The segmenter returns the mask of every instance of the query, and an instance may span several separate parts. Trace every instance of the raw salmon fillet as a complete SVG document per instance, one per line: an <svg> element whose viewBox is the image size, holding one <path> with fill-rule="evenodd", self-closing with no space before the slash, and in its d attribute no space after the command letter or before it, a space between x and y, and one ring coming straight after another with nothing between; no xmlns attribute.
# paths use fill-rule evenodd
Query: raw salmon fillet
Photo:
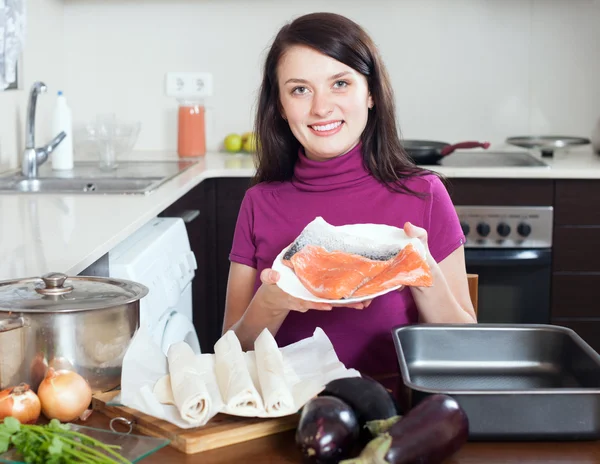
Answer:
<svg viewBox="0 0 600 464"><path fill-rule="evenodd" d="M419 253L415 250L413 245L409 243L397 256L392 259L390 265L382 272L369 281L364 284L353 293L351 297L358 297L367 296L399 285L412 286L432 286L432 279L429 266Z"/></svg>
<svg viewBox="0 0 600 464"><path fill-rule="evenodd" d="M294 254L290 260L291 266L298 278L309 291L318 297L330 299L341 299L349 297L366 282L383 272L390 264L386 261L375 261L362 256L338 251L329 252L320 246L306 245L302 250Z"/></svg>
<svg viewBox="0 0 600 464"><path fill-rule="evenodd" d="M340 251L329 252L323 247L311 245L306 245L287 260L283 262L293 269L297 277L306 288L317 297L335 300L366 296L371 295L396 286L403 285L432 286L432 280L427 263L415 249L412 244L408 245L392 258L384 261L371 259L358 255Z"/></svg>
<svg viewBox="0 0 600 464"><path fill-rule="evenodd" d="M432 286L432 279L429 266L414 245L410 242L403 247L394 240L390 243L381 243L341 231L319 217L308 225L286 251L282 258L283 264L291 268L304 287L317 297L333 300L338 300L372 295L388 289L402 285L411 286Z"/></svg>

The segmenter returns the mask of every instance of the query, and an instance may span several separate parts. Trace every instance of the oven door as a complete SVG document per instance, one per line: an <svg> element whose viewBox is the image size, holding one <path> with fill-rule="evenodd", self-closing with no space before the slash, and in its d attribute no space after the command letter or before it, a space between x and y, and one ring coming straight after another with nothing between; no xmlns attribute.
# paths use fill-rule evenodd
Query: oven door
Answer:
<svg viewBox="0 0 600 464"><path fill-rule="evenodd" d="M550 323L551 261L551 249L495 249L467 248L465 252L467 272L479 275L478 304L478 322L485 323Z"/></svg>

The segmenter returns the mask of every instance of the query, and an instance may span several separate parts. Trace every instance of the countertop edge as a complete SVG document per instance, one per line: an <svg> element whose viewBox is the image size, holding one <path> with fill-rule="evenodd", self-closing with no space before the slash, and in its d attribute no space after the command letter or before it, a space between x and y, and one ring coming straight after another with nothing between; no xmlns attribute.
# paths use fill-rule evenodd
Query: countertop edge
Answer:
<svg viewBox="0 0 600 464"><path fill-rule="evenodd" d="M250 155L233 155L213 152L196 159L195 163L147 195L63 195L37 195L34 201L24 200L27 195L0 195L0 203L17 227L7 224L2 230L4 243L0 243L0 255L8 260L24 259L22 266L0 265L0 279L20 277L11 274L26 272L30 275L40 275L45 272L58 271L73 275L79 274L144 225L204 181L216 178L251 178L256 172ZM600 156L590 153L581 153L554 157L549 167L519 167L489 168L434 166L420 166L439 173L449 179L456 178L491 179L600 180ZM143 161L160 160L176 160L177 156L172 152L138 152L130 159ZM57 198L69 203L71 210L64 212L59 220L67 223L56 225L48 223L56 219ZM34 202L38 224L32 225L27 206ZM44 234L58 232L66 234L64 239L58 244ZM38 247L41 259L31 260L31 246ZM112 202L118 197L117 206Z"/></svg>

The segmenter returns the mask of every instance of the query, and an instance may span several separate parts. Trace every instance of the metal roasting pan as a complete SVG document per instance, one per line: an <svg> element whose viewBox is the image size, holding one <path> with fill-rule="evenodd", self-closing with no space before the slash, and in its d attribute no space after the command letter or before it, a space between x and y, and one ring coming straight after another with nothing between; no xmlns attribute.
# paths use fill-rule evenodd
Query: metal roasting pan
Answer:
<svg viewBox="0 0 600 464"><path fill-rule="evenodd" d="M469 418L470 440L526 441L531 440L595 440L600 438L600 356L572 330L561 326L529 324L425 324L393 328L392 333L398 358L401 379L398 393L401 404L411 408L428 395L440 393L452 396L466 412Z"/></svg>

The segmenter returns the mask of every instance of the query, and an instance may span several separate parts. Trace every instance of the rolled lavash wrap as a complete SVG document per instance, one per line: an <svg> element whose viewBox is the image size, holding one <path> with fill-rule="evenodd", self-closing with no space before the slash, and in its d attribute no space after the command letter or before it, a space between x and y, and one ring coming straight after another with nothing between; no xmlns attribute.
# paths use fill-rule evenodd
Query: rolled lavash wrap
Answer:
<svg viewBox="0 0 600 464"><path fill-rule="evenodd" d="M228 330L214 345L215 363L215 371L222 398L225 404L225 412L243 416L257 416L264 411L263 401L252 380L244 353L237 337L232 330Z"/></svg>
<svg viewBox="0 0 600 464"><path fill-rule="evenodd" d="M154 388L155 394L162 403L173 404L177 407L182 419L194 426L200 426L204 425L221 410L223 404L214 373L214 360L211 354L196 355L188 344L182 341L171 345L167 353L169 370L170 375L159 379Z"/></svg>
<svg viewBox="0 0 600 464"><path fill-rule="evenodd" d="M282 354L273 336L266 327L257 338L254 343L257 372L265 408L266 412L270 415L283 415L292 414L296 411L294 399L291 390L287 384L284 372L284 363Z"/></svg>

